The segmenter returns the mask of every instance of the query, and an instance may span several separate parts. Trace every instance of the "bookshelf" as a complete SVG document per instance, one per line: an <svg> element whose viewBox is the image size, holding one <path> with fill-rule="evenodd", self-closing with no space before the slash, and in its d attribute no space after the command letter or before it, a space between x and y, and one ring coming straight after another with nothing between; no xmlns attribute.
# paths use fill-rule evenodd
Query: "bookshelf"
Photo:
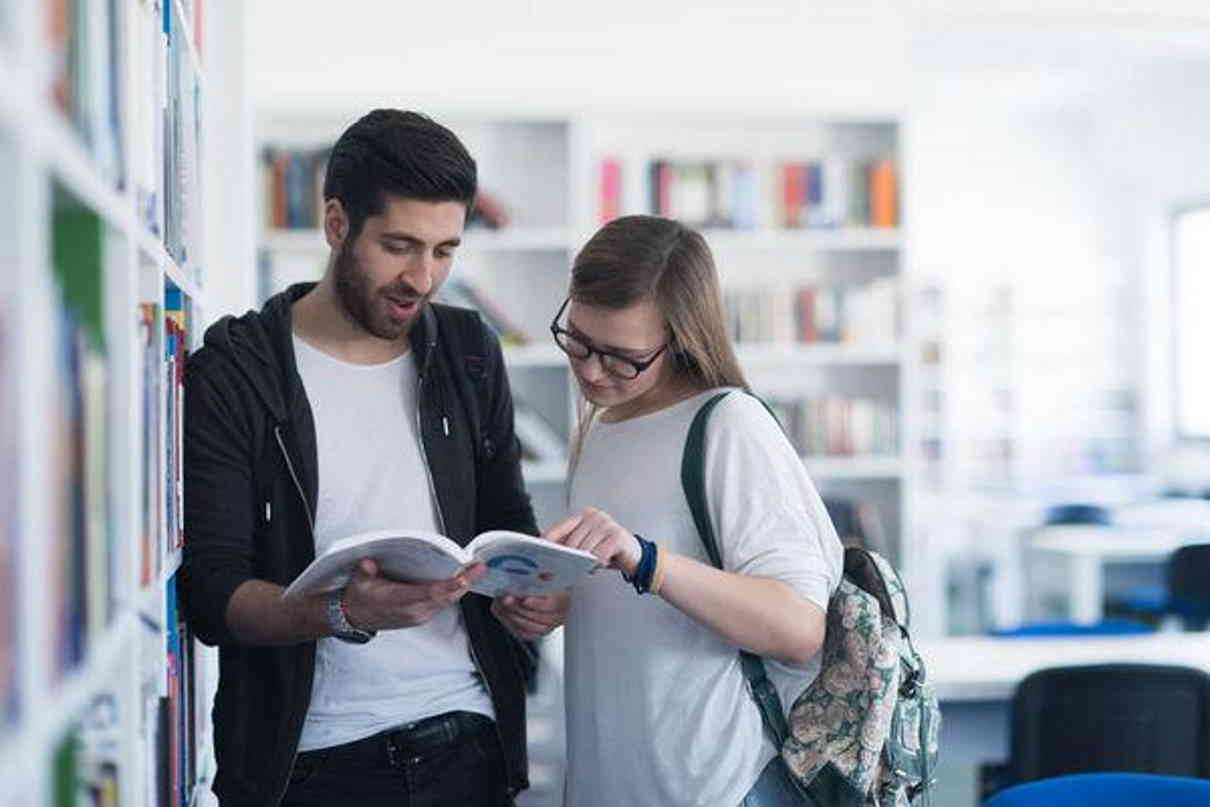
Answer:
<svg viewBox="0 0 1210 807"><path fill-rule="evenodd" d="M820 441L801 440L805 462L824 493L873 499L897 554L909 476L900 446L906 444L899 416L905 379L917 365L909 348L900 298L904 292L903 232L898 217L899 125L894 115L883 119L787 116L741 122L721 112L665 116L554 113L519 117L493 110L423 108L462 137L479 163L482 189L509 211L511 221L497 229L469 227L450 281L468 285L506 320L505 354L518 406L538 416L538 443L552 435L565 444L575 422L576 392L563 355L550 343L546 327L563 297L573 255L606 216L658 211L700 224L720 267L741 361L757 390L805 422L828 408L837 423L877 419L882 437L876 447L842 439L821 452ZM257 158L261 167L261 297L322 272L327 250L313 213L324 151L362 110L262 107L256 123ZM564 452L527 454L525 471L541 524L551 524L563 513ZM891 186L870 196L874 167Z"/></svg>
<svg viewBox="0 0 1210 807"><path fill-rule="evenodd" d="M212 804L209 700L216 682L214 656L198 645L180 623L175 606L181 542L180 395L182 359L197 342L212 306L205 273L202 164L209 147L205 139L208 6L199 0L123 0L84 4L56 2L0 4L0 263L0 412L0 592L0 780L6 782L0 805L95 803L158 807ZM221 25L212 30L239 35L240 28Z"/></svg>

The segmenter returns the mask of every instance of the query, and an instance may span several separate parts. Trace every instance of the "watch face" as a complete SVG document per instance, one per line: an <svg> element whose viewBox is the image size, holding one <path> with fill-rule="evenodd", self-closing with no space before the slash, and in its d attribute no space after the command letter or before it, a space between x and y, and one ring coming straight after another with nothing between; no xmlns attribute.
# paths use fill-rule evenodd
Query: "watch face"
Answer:
<svg viewBox="0 0 1210 807"><path fill-rule="evenodd" d="M367 644L373 636L370 634L353 628L351 631L334 634L335 638L348 642L358 644Z"/></svg>

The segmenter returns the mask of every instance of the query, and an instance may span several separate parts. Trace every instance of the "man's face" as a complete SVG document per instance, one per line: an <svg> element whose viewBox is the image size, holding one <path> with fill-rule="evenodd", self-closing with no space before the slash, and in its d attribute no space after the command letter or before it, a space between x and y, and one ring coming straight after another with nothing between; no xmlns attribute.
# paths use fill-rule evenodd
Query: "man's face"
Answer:
<svg viewBox="0 0 1210 807"><path fill-rule="evenodd" d="M462 202L431 202L388 196L382 212L365 220L361 231L355 240L345 239L337 253L333 267L336 293L345 310L367 332L381 339L395 341L405 338L425 305L446 279L451 269L454 251L460 243L467 209Z"/></svg>

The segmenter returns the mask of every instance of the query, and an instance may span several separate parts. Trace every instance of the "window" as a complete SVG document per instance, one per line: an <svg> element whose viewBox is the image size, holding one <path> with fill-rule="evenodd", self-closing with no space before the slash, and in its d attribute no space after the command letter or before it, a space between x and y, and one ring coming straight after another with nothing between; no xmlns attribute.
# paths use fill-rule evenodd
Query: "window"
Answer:
<svg viewBox="0 0 1210 807"><path fill-rule="evenodd" d="M1175 275L1173 292L1175 425L1178 438L1210 440L1210 357L1210 205L1181 212L1175 219L1174 238Z"/></svg>

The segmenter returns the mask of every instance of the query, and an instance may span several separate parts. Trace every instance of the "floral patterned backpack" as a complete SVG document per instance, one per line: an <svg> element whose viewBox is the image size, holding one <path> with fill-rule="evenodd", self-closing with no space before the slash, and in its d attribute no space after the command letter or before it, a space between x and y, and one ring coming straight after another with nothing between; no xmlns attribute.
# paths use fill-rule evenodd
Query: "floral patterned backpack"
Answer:
<svg viewBox="0 0 1210 807"><path fill-rule="evenodd" d="M931 805L937 759L940 712L936 696L926 681L925 665L910 641L908 604L903 583L891 565L877 553L851 547L845 551L843 580L829 602L820 674L797 696L787 719L760 657L740 650L743 669L766 729L792 776L805 793L803 802L821 807L899 807ZM682 485L701 538L715 567L723 568L705 499L705 431L710 412L727 393L721 393L704 403L691 425L682 460Z"/></svg>

